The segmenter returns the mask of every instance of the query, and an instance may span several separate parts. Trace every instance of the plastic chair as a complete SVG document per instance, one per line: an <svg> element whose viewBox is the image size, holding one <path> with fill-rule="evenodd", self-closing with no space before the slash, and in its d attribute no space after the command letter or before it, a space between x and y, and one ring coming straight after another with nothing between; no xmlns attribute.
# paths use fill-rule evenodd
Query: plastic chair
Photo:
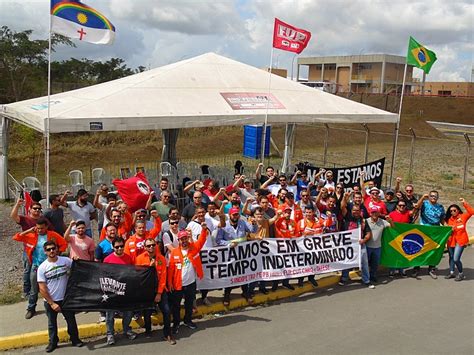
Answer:
<svg viewBox="0 0 474 355"><path fill-rule="evenodd" d="M34 190L41 190L41 184L39 180L35 177L30 176L26 177L22 180L22 184L24 188L25 191L30 192Z"/></svg>
<svg viewBox="0 0 474 355"><path fill-rule="evenodd" d="M172 175L172 165L168 162L161 162L160 165L160 176L163 177L168 177Z"/></svg>
<svg viewBox="0 0 474 355"><path fill-rule="evenodd" d="M99 185L105 183L105 170L102 168L96 168L92 169L92 184L94 185L101 186Z"/></svg>
<svg viewBox="0 0 474 355"><path fill-rule="evenodd" d="M81 189L84 189L83 176L82 171L78 170L73 170L69 172L69 174L70 182L72 190L73 195L76 196L78 191Z"/></svg>

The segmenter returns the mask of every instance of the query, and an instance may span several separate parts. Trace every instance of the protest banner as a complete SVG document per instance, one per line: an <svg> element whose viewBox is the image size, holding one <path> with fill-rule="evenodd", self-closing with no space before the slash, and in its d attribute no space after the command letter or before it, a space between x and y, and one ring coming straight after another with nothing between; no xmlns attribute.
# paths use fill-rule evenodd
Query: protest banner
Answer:
<svg viewBox="0 0 474 355"><path fill-rule="evenodd" d="M309 163L301 163L297 164L297 168L301 171L306 171L308 178L311 182L315 183L315 176L321 169L325 169L327 171L319 178L325 179L325 174L330 171L333 173L333 180L344 184L344 186L350 190L355 186L359 184L361 171L365 171L365 176L364 181L374 181L375 185L380 188L382 184L383 173L384 169L385 158L384 158L361 165L349 167L326 168L314 166Z"/></svg>
<svg viewBox="0 0 474 355"><path fill-rule="evenodd" d="M266 281L307 276L343 270L360 266L360 246L358 242L360 238L360 229L289 239L275 238L245 242L232 247L228 246L211 248L204 248L201 252L201 257L204 274L204 278L198 281L198 289L214 289L241 285L258 281Z"/></svg>
<svg viewBox="0 0 474 355"><path fill-rule="evenodd" d="M157 282L156 269L153 267L100 263L82 260L76 260L73 263L62 308L66 310L77 311L97 311L116 310L121 311L146 309L152 307L157 287Z"/></svg>

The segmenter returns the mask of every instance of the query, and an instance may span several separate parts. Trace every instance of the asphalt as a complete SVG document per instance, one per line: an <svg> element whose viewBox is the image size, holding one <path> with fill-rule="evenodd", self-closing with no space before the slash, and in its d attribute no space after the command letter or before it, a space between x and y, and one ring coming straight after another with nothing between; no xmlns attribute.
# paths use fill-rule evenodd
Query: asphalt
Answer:
<svg viewBox="0 0 474 355"><path fill-rule="evenodd" d="M212 313L197 321L198 329L194 331L181 327L177 338L178 344L173 346L161 341L161 327L155 327L153 339L145 339L142 335L132 342L119 336L115 347L106 347L103 336L88 339L85 348L78 349L66 344L61 345L59 353L77 353L87 351L102 353L114 351L149 353L163 351L200 354L218 353L227 354L251 353L268 354L309 353L342 354L474 354L474 291L474 250L471 245L464 251L463 260L467 279L461 282L446 280L441 276L447 273L448 259L446 254L439 267L440 278L434 280L425 273L417 279L411 278L405 279L381 277L381 281L374 290L359 286L356 282L343 287L332 284L314 291L308 288L299 291L303 294L255 307L249 307L226 313ZM16 318L8 320L10 328L20 329L27 322L17 313ZM44 346L12 351L24 353L43 353ZM41 321L41 329L45 329L47 319L43 315L33 318L34 322ZM97 314L85 314L78 317L91 317L95 320ZM6 324L2 306L2 331Z"/></svg>

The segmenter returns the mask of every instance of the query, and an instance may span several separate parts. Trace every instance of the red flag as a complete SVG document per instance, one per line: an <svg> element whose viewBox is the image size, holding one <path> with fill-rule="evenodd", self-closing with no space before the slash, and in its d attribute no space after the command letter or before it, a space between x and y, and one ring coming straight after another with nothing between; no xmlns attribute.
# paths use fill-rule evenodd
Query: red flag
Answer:
<svg viewBox="0 0 474 355"><path fill-rule="evenodd" d="M141 208L145 208L149 195L152 190L144 174L140 172L133 177L126 179L122 180L118 179L113 180L112 182L117 188L119 194L123 200L128 205L130 210L132 213Z"/></svg>
<svg viewBox="0 0 474 355"><path fill-rule="evenodd" d="M33 201L29 192L25 191L24 192L24 201L25 215L28 215L29 213L29 211L32 205Z"/></svg>
<svg viewBox="0 0 474 355"><path fill-rule="evenodd" d="M308 31L294 27L279 20L280 19L275 18L274 29L273 43L273 47L283 50L294 52L299 54L305 49L311 37L311 33Z"/></svg>

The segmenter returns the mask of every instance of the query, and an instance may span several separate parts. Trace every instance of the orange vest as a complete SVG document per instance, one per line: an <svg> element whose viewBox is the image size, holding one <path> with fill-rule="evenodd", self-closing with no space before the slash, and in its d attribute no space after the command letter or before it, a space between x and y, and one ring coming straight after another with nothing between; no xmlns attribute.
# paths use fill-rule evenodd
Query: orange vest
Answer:
<svg viewBox="0 0 474 355"><path fill-rule="evenodd" d="M174 290L178 291L182 289L182 271L180 266L178 269L178 265L183 265L183 258L181 246L179 246L170 253L169 262L167 282L168 284L168 288L170 291ZM197 241L195 242L190 242L187 251L187 255L195 270L196 274L199 279L203 279L203 271L201 259L199 254L206 241L207 237L207 229L203 229Z"/></svg>
<svg viewBox="0 0 474 355"><path fill-rule="evenodd" d="M466 212L455 217L450 217L447 224L452 227L452 233L447 243L447 247L455 247L457 243L461 246L467 245L469 241L468 235L466 231L466 224L469 218L474 214L474 210L467 202L462 205L464 205Z"/></svg>
<svg viewBox="0 0 474 355"><path fill-rule="evenodd" d="M160 253L159 248L156 247L155 252L155 266L157 273L158 280L158 284L157 293L162 294L166 289L166 260L164 256ZM135 261L135 265L150 266L150 259L149 254L146 252L138 256Z"/></svg>
<svg viewBox="0 0 474 355"><path fill-rule="evenodd" d="M302 235L304 233L306 229L308 229L315 232L310 235L315 235L322 234L324 231L324 227L329 227L332 223L332 217L330 217L326 219L320 218L315 218L315 220L314 221L310 221L306 219L302 219L298 224L298 227Z"/></svg>
<svg viewBox="0 0 474 355"><path fill-rule="evenodd" d="M124 252L130 256L134 262L139 255L145 251L144 244L145 240L149 238L155 239L161 230L161 226L162 224L161 220L158 216L154 222L154 227L150 231L146 231L144 236L140 237L135 234L126 240Z"/></svg>
<svg viewBox="0 0 474 355"><path fill-rule="evenodd" d="M32 264L32 256L33 252L36 247L38 240L38 234L35 232L31 232L24 235L20 235L20 233L14 234L13 240L19 241L24 243L25 251L29 260ZM55 241L59 249L59 252L64 252L67 248L68 243L66 241L62 236L57 233L53 231L47 230L47 241Z"/></svg>
<svg viewBox="0 0 474 355"><path fill-rule="evenodd" d="M297 223L292 219L288 220L288 221L284 218L279 218L275 223L275 236L278 238L293 238L301 236L301 232L300 231Z"/></svg>

